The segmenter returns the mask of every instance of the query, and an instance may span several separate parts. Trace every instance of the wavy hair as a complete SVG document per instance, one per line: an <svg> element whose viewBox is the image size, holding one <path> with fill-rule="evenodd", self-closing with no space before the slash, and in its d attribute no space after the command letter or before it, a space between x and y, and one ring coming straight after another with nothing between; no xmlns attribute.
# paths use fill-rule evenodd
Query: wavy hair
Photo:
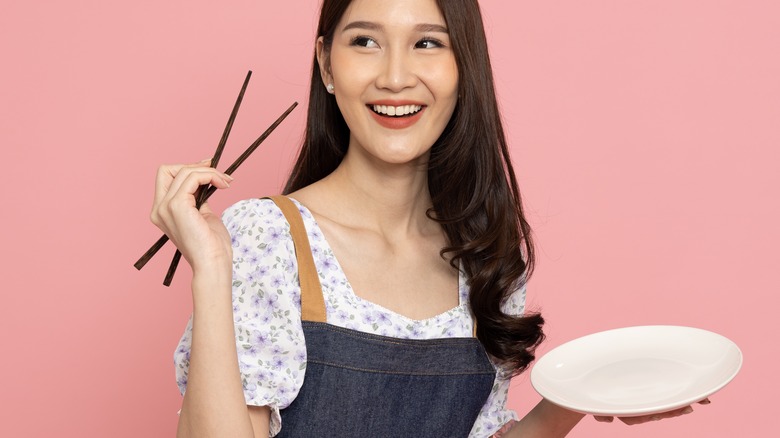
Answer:
<svg viewBox="0 0 780 438"><path fill-rule="evenodd" d="M432 147L428 168L428 181L433 207L428 216L443 226L449 244L441 250L442 257L449 255L452 267L462 267L467 275L470 289L469 303L477 323L477 336L487 352L510 368L514 374L520 373L533 361L535 348L543 341L543 318L537 313L516 316L504 313L501 307L511 294L525 284L534 269L534 253L530 228L524 216L521 199L511 161L498 107L482 19L477 0L436 0L447 25L459 75L459 100L449 123ZM350 132L335 101L326 91L321 82L320 67L315 53L310 86L310 96L304 142L284 190L287 194L320 180L335 170L347 152ZM352 0L323 0L317 32L324 40L324 50L328 53L337 25Z"/></svg>

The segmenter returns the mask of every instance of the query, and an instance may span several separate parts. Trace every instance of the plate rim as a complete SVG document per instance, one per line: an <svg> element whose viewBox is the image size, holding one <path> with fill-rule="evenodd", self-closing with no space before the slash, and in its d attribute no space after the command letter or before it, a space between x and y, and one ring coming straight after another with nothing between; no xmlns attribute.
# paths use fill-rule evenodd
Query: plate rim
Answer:
<svg viewBox="0 0 780 438"><path fill-rule="evenodd" d="M551 349L535 361L531 369L530 378L533 389L546 400L561 407L577 412L590 415L627 417L648 415L672 410L693 404L720 390L733 380L742 368L744 357L742 351L734 341L716 332L696 327L688 326L659 324L657 325L640 325L615 328L587 334L563 343ZM718 384L707 390L690 397L661 405L656 405L638 408L614 409L606 410L590 408L584 405L576 403L570 403L563 400L556 393L552 393L540 387L537 366L551 353L563 347L576 342L580 342L587 338L614 332L619 332L640 329L671 329L693 330L706 333L726 340L736 351L738 355L738 363L732 372Z"/></svg>

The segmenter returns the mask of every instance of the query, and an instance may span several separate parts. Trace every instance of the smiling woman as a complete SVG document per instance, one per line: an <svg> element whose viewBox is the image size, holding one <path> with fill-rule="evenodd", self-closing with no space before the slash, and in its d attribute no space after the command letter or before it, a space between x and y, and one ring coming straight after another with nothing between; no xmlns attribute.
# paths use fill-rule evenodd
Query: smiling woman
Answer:
<svg viewBox="0 0 780 438"><path fill-rule="evenodd" d="M318 39L317 52L323 82L334 85L336 101L351 134L348 149L362 148L382 161L397 163L416 161L426 162L431 147L447 125L457 103L458 81L458 69L444 18L434 2L416 2L403 10L389 2L381 2L376 5L363 5L358 2L351 6L327 41L323 35Z"/></svg>
<svg viewBox="0 0 780 438"><path fill-rule="evenodd" d="M542 339L542 316L525 312L525 284L533 269L534 253L498 110L480 11L476 0L325 0L322 6L312 72L306 136L283 196L242 201L225 211L221 222L206 204L198 211L193 197L202 183L228 189L231 178L201 163L160 168L152 219L176 244L193 267L193 315L176 352L178 381L184 397L179 425L179 436L425 436L488 437L505 431L508 436L564 436L583 416L543 401L521 420L505 406L510 377L523 371L534 358L534 350Z"/></svg>

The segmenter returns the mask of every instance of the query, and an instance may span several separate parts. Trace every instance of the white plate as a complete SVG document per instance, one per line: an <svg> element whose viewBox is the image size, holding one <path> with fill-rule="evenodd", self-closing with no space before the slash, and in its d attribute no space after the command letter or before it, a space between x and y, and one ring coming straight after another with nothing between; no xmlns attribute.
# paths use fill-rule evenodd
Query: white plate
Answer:
<svg viewBox="0 0 780 438"><path fill-rule="evenodd" d="M718 391L734 378L742 365L742 354L736 344L721 335L697 328L673 326L637 326L606 331L579 338L554 348L537 361L531 372L531 382L538 393L547 400L568 409L588 414L616 416L639 416L667 411L694 403Z"/></svg>

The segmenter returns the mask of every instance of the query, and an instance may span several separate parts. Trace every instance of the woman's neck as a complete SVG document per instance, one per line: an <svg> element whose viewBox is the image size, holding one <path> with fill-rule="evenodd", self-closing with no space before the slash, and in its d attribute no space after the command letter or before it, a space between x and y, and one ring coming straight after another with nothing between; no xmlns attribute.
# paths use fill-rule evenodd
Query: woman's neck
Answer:
<svg viewBox="0 0 780 438"><path fill-rule="evenodd" d="M426 234L440 230L439 226L426 217L426 213L431 206L431 199L427 182L427 167L422 159L414 163L399 164L375 163L349 153L335 171L312 187L325 203L318 205L319 213L337 222L350 227L369 229L390 237L399 237L412 234Z"/></svg>

